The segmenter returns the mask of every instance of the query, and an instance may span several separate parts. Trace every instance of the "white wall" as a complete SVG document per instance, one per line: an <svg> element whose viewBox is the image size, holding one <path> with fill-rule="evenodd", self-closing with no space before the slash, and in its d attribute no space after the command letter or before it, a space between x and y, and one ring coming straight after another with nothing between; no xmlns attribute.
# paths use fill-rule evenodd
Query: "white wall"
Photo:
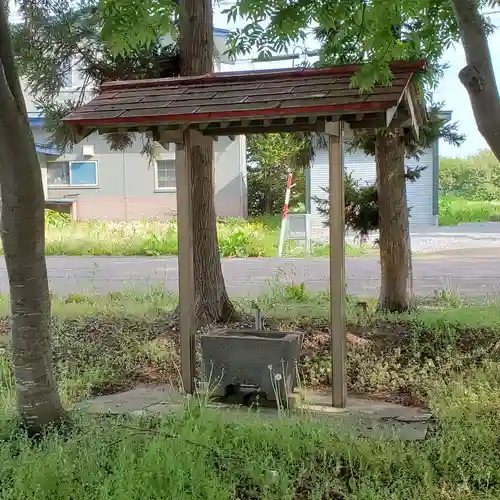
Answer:
<svg viewBox="0 0 500 500"><path fill-rule="evenodd" d="M433 149L429 148L419 161L412 159L405 160L407 165L413 167L418 165L427 167L422 173L419 179L414 182L407 181L407 197L410 210L410 226L437 225L437 218L433 213L433 185L434 181L433 168ZM346 153L344 161L345 172L352 175L355 179L361 182L374 183L376 179L376 167L374 157L369 156L358 150L352 153ZM311 181L310 186L311 197L317 196L325 199L328 195L320 188L328 186L328 154L326 149L318 149L316 153L310 176ZM314 226L321 226L323 221L316 208L316 203L312 199L311 204L311 213Z"/></svg>

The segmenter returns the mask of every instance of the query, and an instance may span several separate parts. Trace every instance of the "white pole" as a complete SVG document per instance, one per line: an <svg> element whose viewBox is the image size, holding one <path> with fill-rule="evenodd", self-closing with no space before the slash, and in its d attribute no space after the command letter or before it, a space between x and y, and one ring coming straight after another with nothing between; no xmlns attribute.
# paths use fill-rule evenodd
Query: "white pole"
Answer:
<svg viewBox="0 0 500 500"><path fill-rule="evenodd" d="M283 209L283 213L282 217L280 233L278 247L278 257L282 257L284 244L288 212L288 208L290 197L292 185L292 174L291 170L288 170L287 185L285 196L285 201Z"/></svg>

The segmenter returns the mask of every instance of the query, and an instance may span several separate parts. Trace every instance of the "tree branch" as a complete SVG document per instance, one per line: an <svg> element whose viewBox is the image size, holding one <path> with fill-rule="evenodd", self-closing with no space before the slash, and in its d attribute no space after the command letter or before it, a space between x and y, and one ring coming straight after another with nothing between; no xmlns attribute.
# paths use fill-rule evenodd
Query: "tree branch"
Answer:
<svg viewBox="0 0 500 500"><path fill-rule="evenodd" d="M0 58L7 83L16 103L18 110L21 115L26 115L26 109L23 95L13 55L13 48L10 34L8 18L7 0L0 0Z"/></svg>
<svg viewBox="0 0 500 500"><path fill-rule="evenodd" d="M467 66L460 71L459 76L460 80L468 92L478 129L496 156L500 161L500 100L487 39L487 26L479 11L477 0L452 0L453 7L466 57Z"/></svg>

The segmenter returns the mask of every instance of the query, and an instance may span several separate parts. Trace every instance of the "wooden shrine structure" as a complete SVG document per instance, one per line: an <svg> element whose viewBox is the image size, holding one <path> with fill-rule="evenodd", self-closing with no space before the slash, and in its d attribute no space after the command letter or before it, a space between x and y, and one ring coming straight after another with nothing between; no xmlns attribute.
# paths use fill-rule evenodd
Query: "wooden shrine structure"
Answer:
<svg viewBox="0 0 500 500"><path fill-rule="evenodd" d="M329 161L330 237L331 350L332 360L332 406L346 407L346 360L344 246L343 138L353 129L372 129L390 127L402 129L411 128L416 135L425 116L418 91L413 82L413 75L425 69L424 61L412 62L393 62L390 66L393 75L392 86L376 86L364 94L351 87L352 76L362 68L358 65L347 65L318 69L291 69L220 73L191 77L110 82L102 85L99 95L65 117L64 123L71 127L80 140L93 133L128 132L148 133L161 144L173 143L177 145L176 162L181 363L182 380L186 393L194 392L196 319L194 315L195 305L195 289L193 267L193 239L191 197L191 175L197 165L190 164L189 147L194 134L210 135L214 137L283 132L312 132L328 135Z"/></svg>

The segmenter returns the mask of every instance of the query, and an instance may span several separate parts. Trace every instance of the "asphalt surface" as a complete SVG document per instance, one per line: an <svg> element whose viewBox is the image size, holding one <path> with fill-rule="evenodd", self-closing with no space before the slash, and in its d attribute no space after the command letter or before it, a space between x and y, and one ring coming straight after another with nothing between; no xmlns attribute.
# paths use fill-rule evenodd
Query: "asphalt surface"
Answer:
<svg viewBox="0 0 500 500"><path fill-rule="evenodd" d="M162 286L167 290L176 293L178 288L177 258L113 257L48 257L47 261L51 291L63 296L71 293L102 293L127 289L144 290L152 286ZM437 290L446 289L477 297L500 292L500 248L494 249L483 249L447 251L415 257L413 263L414 283L416 294L424 296L432 295ZM308 290L314 292L328 289L329 268L328 260L323 258L295 259L264 258L260 259L223 259L223 271L229 293L234 296L254 296L279 283L300 283L304 281ZM347 258L346 265L349 292L364 297L377 296L381 275L378 258ZM8 284L5 261L0 259L0 292L8 292Z"/></svg>

